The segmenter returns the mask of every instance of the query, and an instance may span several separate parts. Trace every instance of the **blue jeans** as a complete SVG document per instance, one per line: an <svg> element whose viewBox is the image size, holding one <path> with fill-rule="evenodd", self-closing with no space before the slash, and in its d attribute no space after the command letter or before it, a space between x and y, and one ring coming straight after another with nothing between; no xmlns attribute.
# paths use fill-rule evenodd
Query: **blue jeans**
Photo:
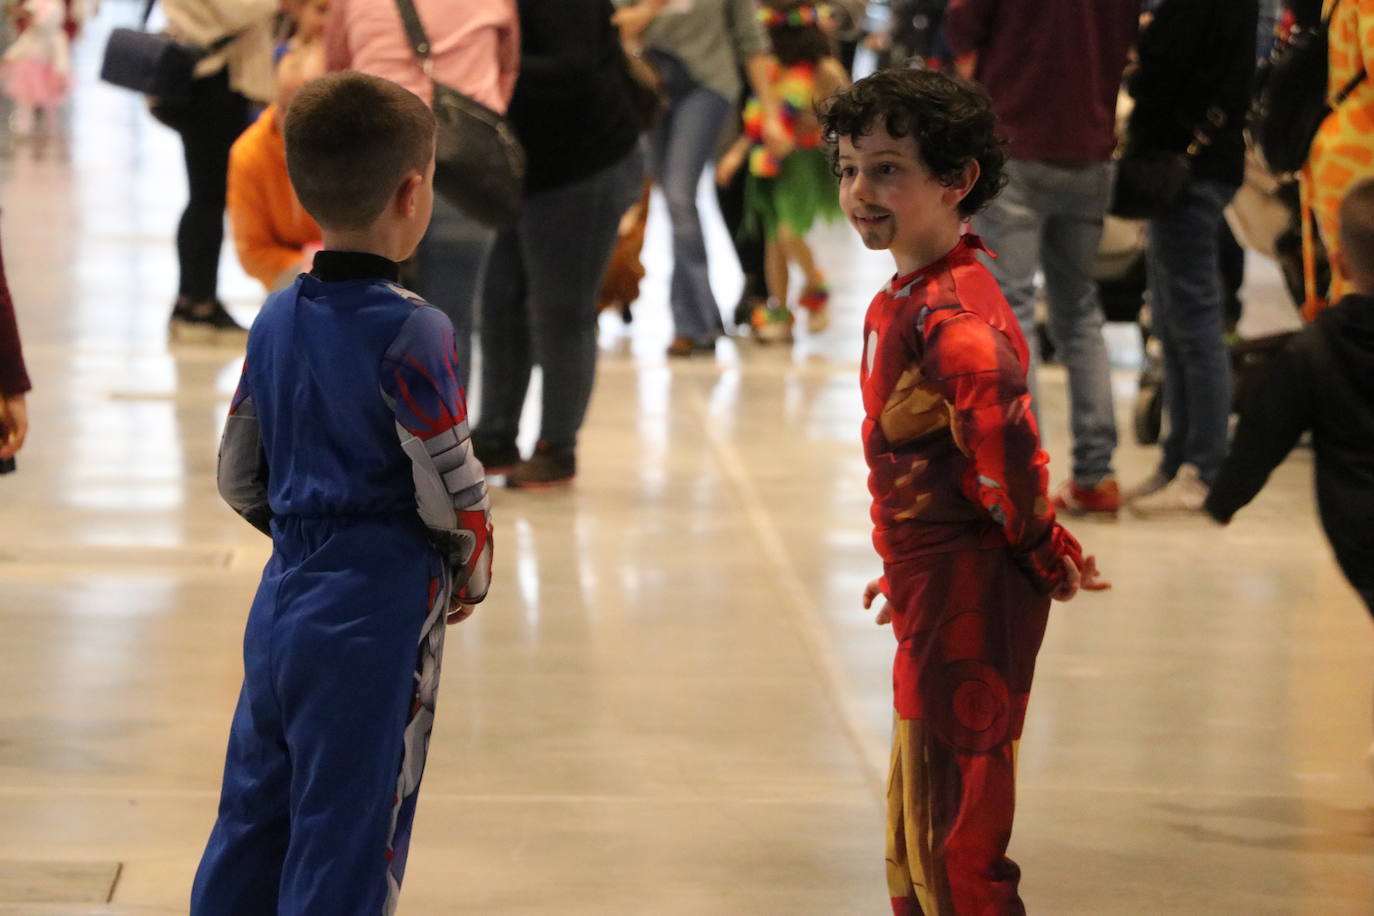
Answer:
<svg viewBox="0 0 1374 916"><path fill-rule="evenodd" d="M620 161L592 175L563 186L530 194L518 225L499 234L487 266L482 302L483 371L478 435L493 439L515 439L534 362L543 369L541 438L553 445L574 445L593 389L597 354L597 293L616 239L620 218L638 198L644 177L644 155L637 146Z"/></svg>
<svg viewBox="0 0 1374 916"><path fill-rule="evenodd" d="M974 224L996 258L988 263L1021 326L1031 354L1028 384L1033 397L1038 400L1036 370L1040 357L1034 319L1035 303L1034 277L1037 266L1043 269L1051 338L1068 375L1074 481L1083 486L1092 486L1112 473L1112 456L1117 440L1108 354L1102 332L1104 318L1092 274L1112 189L1113 173L1110 162L1068 167L1014 158L1007 163L1008 185Z"/></svg>
<svg viewBox="0 0 1374 916"><path fill-rule="evenodd" d="M673 270L669 296L676 334L699 340L712 339L725 331L719 309L710 286L707 254L696 198L703 170L714 154L724 122L730 110L730 102L720 94L696 83L678 58L651 50L648 55L664 80L670 106L650 136L653 173L665 196L672 225Z"/></svg>
<svg viewBox="0 0 1374 916"><path fill-rule="evenodd" d="M1169 427L1159 471L1171 479L1183 463L1195 464L1203 481L1210 484L1219 473L1227 452L1228 421L1232 402L1231 363L1224 339L1225 321L1219 271L1218 229L1224 210L1237 189L1211 180L1195 180L1188 185L1181 200L1151 223L1148 263L1152 327L1163 345L1164 358L1164 395Z"/></svg>
<svg viewBox="0 0 1374 916"><path fill-rule="evenodd" d="M436 193L431 222L416 252L416 292L448 316L454 328L461 383L465 389L469 378L472 348L473 319L483 282L484 269L495 237L495 231L474 220Z"/></svg>

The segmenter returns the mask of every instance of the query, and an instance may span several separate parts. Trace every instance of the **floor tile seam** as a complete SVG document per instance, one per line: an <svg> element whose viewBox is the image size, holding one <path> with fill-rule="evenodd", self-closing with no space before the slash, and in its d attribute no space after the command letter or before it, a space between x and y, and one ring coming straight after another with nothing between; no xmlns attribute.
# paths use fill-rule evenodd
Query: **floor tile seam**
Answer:
<svg viewBox="0 0 1374 916"><path fill-rule="evenodd" d="M698 388L689 385L686 398L729 484L736 492L763 555L775 571L782 604L809 660L816 670L824 693L837 715L852 749L877 800L881 803L886 791L887 750L869 741L859 692L843 669L828 629L802 581L776 523L761 499L738 449L712 422L707 401Z"/></svg>
<svg viewBox="0 0 1374 916"><path fill-rule="evenodd" d="M868 807L870 801L865 788L856 785L853 790L826 794L813 791L811 786L804 786L793 795L763 795L755 793L633 794L585 793L470 793L425 790L422 796L424 803L571 805L657 805L690 806L726 804L733 806L774 807L823 805ZM140 800L160 801L211 800L220 797L217 788L189 789L134 787L129 788L65 787L0 787L0 799L76 798L119 801Z"/></svg>

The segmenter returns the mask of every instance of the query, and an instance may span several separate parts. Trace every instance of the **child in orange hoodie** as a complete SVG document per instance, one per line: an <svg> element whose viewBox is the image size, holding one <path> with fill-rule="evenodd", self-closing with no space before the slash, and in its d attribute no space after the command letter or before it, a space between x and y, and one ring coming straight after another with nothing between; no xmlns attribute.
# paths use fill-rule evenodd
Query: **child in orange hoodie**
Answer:
<svg viewBox="0 0 1374 916"><path fill-rule="evenodd" d="M298 273L309 270L314 253L320 249L321 229L301 206L288 180L281 116L302 84L325 73L322 45L320 39L327 0L314 0L302 6L297 31L277 68L277 98L237 140L230 153L227 206L236 250L244 270L262 283L267 290L274 291L292 283Z"/></svg>

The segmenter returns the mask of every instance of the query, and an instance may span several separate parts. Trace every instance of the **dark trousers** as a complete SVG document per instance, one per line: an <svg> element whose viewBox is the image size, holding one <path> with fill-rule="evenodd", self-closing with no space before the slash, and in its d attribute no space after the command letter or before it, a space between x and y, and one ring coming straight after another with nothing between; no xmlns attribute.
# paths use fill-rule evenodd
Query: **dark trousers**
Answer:
<svg viewBox="0 0 1374 916"><path fill-rule="evenodd" d="M530 194L517 225L499 234L487 265L481 302L483 366L478 435L492 439L514 439L517 435L533 364L542 367L541 439L558 446L575 444L592 392L596 367L597 291L614 245L620 218L635 201L644 180L644 155L637 146L621 160L589 176L564 185Z"/></svg>
<svg viewBox="0 0 1374 916"><path fill-rule="evenodd" d="M178 225L177 240L179 275L178 295L195 302L208 302L216 299L219 257L223 241L227 178L230 148L250 122L252 105L248 99L230 88L227 69L194 82L191 102L177 111L156 110L155 114L180 134L189 187L189 200Z"/></svg>

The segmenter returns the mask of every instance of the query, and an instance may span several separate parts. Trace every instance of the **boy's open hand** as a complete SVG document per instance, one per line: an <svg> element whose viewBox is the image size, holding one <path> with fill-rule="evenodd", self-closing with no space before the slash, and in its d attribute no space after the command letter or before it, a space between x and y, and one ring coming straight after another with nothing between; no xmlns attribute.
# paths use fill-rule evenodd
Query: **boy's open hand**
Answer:
<svg viewBox="0 0 1374 916"><path fill-rule="evenodd" d="M1110 589L1112 585L1102 578L1096 566L1095 556L1086 556L1081 567L1076 565L1067 557L1062 559L1066 572L1065 580L1050 596L1055 600L1066 602L1072 600L1080 590L1099 591Z"/></svg>
<svg viewBox="0 0 1374 916"><path fill-rule="evenodd" d="M476 606L458 601L456 601L450 604L450 609L446 617L447 624L451 625L459 623L469 618L475 610Z"/></svg>
<svg viewBox="0 0 1374 916"><path fill-rule="evenodd" d="M869 582L865 587L863 595L863 605L864 609L870 609L875 599L882 594L882 579L876 579ZM885 601L875 618L876 625L885 625L891 622L891 614L890 605Z"/></svg>

